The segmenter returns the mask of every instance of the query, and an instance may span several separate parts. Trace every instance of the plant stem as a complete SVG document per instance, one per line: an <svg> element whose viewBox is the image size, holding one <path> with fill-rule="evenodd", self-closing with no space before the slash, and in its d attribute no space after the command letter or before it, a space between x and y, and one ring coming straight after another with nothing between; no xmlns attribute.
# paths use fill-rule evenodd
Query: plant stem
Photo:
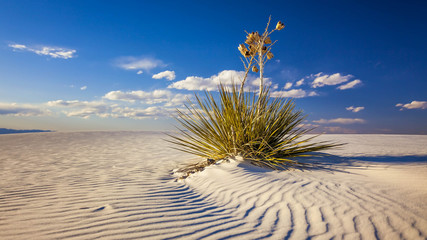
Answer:
<svg viewBox="0 0 427 240"><path fill-rule="evenodd" d="M245 70L245 74L242 81L239 93L239 97L243 95L244 87L245 83L247 79L248 74L251 69L252 64L254 59L254 57L251 57L250 61L249 61L248 65Z"/></svg>

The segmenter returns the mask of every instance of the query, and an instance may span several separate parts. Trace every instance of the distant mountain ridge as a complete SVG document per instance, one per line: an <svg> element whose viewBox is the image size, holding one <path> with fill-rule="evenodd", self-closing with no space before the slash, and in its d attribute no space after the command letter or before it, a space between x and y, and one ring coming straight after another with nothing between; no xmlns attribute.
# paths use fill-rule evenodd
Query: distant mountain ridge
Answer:
<svg viewBox="0 0 427 240"><path fill-rule="evenodd" d="M0 128L0 134L7 134L24 133L41 132L52 132L52 130L42 130L36 129L24 130L10 129L4 128Z"/></svg>

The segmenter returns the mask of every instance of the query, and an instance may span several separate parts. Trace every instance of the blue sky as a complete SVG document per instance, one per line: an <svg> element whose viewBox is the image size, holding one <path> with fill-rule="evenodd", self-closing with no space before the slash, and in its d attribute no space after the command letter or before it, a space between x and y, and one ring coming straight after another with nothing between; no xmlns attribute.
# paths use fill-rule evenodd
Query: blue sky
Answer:
<svg viewBox="0 0 427 240"><path fill-rule="evenodd" d="M286 25L285 29L274 33L271 38L278 41L272 50L275 56L267 65L265 75L275 88L274 95L294 97L298 108L308 115L306 125L318 127L318 132L337 133L394 133L427 134L427 30L427 4L422 1L284 1L236 1L188 2L168 1L157 2L139 1L17 1L0 1L0 127L20 129L47 129L63 131L88 130L173 130L174 121L170 116L185 100L204 89L214 90L218 81L228 82L239 77L240 71L244 70L237 47L246 37L245 31L262 31L271 14L273 25L280 20ZM250 79L255 80L257 76L253 74Z"/></svg>

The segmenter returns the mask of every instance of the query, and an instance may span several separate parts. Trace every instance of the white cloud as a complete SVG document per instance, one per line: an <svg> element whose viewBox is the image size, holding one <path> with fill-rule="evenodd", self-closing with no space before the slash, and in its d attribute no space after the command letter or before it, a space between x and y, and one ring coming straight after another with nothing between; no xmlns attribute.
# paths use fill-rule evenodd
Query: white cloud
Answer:
<svg viewBox="0 0 427 240"><path fill-rule="evenodd" d="M109 105L106 103L99 101L85 101L73 100L69 101L62 100L58 100L54 101L50 101L46 104L51 107L58 107L72 109L64 112L67 116L73 116L85 118L89 118L92 115L96 115L102 117L108 117L111 110L114 105Z"/></svg>
<svg viewBox="0 0 427 240"><path fill-rule="evenodd" d="M168 97L171 93L170 91L164 90L155 90L151 92L146 92L141 90L125 92L117 90L119 91L112 91L105 94L103 98L111 100L117 100L124 101L133 102L137 100L142 101L153 101L154 103L159 102L163 102L167 101Z"/></svg>
<svg viewBox="0 0 427 240"><path fill-rule="evenodd" d="M332 119L326 120L328 119L322 119L313 121L314 123L325 124L335 123L340 124L350 124L361 123L365 123L365 121L364 119L354 118L335 118L337 119Z"/></svg>
<svg viewBox="0 0 427 240"><path fill-rule="evenodd" d="M346 110L354 112L358 112L363 110L366 108L364 107L359 107L349 106L351 107L346 107Z"/></svg>
<svg viewBox="0 0 427 240"><path fill-rule="evenodd" d="M175 82L169 85L168 88L182 89L191 90L203 90L214 91L218 90L218 86L221 82L225 86L230 87L234 83L239 85L244 75L244 71L225 70L216 75L214 75L208 78L206 78L195 76L190 76L183 80ZM245 85L245 91L253 91L257 90L259 85L260 79L255 77L251 75L248 75L246 84ZM264 78L264 82L267 86L272 84L271 80L267 78ZM271 89L276 89L278 85L273 85Z"/></svg>
<svg viewBox="0 0 427 240"><path fill-rule="evenodd" d="M35 53L39 55L43 55L48 56L54 58L58 58L67 59L75 57L76 50L72 49L57 47L50 46L30 47L20 44L9 44L8 46L14 49L15 50L20 50L27 51Z"/></svg>
<svg viewBox="0 0 427 240"><path fill-rule="evenodd" d="M140 70L136 73L139 75L143 73L143 72L144 71Z"/></svg>
<svg viewBox="0 0 427 240"><path fill-rule="evenodd" d="M174 94L172 98L171 97L165 105L167 107L178 106L183 104L187 102L187 100L192 99L192 95L186 94Z"/></svg>
<svg viewBox="0 0 427 240"><path fill-rule="evenodd" d="M72 55L77 51L72 49L68 49L53 47L47 47L45 46L38 50L37 49L29 50L32 51L39 55L44 55L49 56L53 58L58 58L67 59L75 57Z"/></svg>
<svg viewBox="0 0 427 240"><path fill-rule="evenodd" d="M21 116L43 116L50 115L50 111L42 108L38 106L27 104L6 103L0 103L0 115Z"/></svg>
<svg viewBox="0 0 427 240"><path fill-rule="evenodd" d="M275 97L290 98L301 98L309 96L315 96L317 95L314 91L310 92L306 92L305 90L299 89L291 89L293 90L283 91L277 91L271 92L271 97Z"/></svg>
<svg viewBox="0 0 427 240"><path fill-rule="evenodd" d="M398 103L400 104L396 104L396 107L401 107L400 111L401 110L406 109L427 109L427 101L413 101L410 103L404 104Z"/></svg>
<svg viewBox="0 0 427 240"><path fill-rule="evenodd" d="M288 82L287 82L284 87L285 90L289 89L294 85L292 83Z"/></svg>
<svg viewBox="0 0 427 240"><path fill-rule="evenodd" d="M104 118L110 117L115 118L127 118L138 119L153 118L169 116L174 112L175 112L175 108L166 108L167 104L164 106L153 106L145 108L133 108L120 106L117 104L110 104L105 102L97 101L81 101L75 100L71 101L59 100L51 101L47 103L48 106L61 108L65 109L62 112L69 117L79 117L87 119L92 116L96 116Z"/></svg>
<svg viewBox="0 0 427 240"><path fill-rule="evenodd" d="M149 118L166 117L171 115L171 114L174 110L170 109L153 106L154 107L150 107L143 109L138 109L126 107L125 108L117 107L112 110L111 116L117 118L123 118L142 119Z"/></svg>
<svg viewBox="0 0 427 240"><path fill-rule="evenodd" d="M338 134L336 133L343 134L354 134L358 132L352 129L349 129L336 126L330 126L328 127L323 127L322 129L327 133L333 133Z"/></svg>
<svg viewBox="0 0 427 240"><path fill-rule="evenodd" d="M87 88L87 86L83 86L79 89L84 90L88 89Z"/></svg>
<svg viewBox="0 0 427 240"><path fill-rule="evenodd" d="M120 91L112 91L106 94L105 94L103 98L111 100L117 100L131 102L140 101L147 104L154 104L166 102L165 106L175 106L183 104L187 98L191 98L191 95L185 94L175 94L168 90L155 90L151 92L142 91L141 89L137 91L130 91L126 92Z"/></svg>
<svg viewBox="0 0 427 240"><path fill-rule="evenodd" d="M225 70L216 75L214 75L208 78L206 78L195 76L190 76L183 80L175 82L169 85L168 88L184 89L189 90L207 90L212 91L217 90L219 84L221 83L227 86L231 85L233 82L239 84L244 75L244 71Z"/></svg>
<svg viewBox="0 0 427 240"><path fill-rule="evenodd" d="M165 78L171 81L175 79L176 77L175 73L176 72L172 71L166 70L168 71L164 71L157 74L155 74L151 77L154 79L160 79Z"/></svg>
<svg viewBox="0 0 427 240"><path fill-rule="evenodd" d="M15 49L20 49L20 50L28 48L25 46L27 45L17 44L9 44L8 46Z"/></svg>
<svg viewBox="0 0 427 240"><path fill-rule="evenodd" d="M152 58L145 57L141 57L139 58L128 56L130 57L122 57L116 60L116 65L121 68L127 70L142 70L149 71L157 67L162 67L166 65L160 60Z"/></svg>
<svg viewBox="0 0 427 240"><path fill-rule="evenodd" d="M313 128L317 128L321 125L316 124L305 123L301 124L300 124L296 127L301 128L307 128L305 129Z"/></svg>
<svg viewBox="0 0 427 240"><path fill-rule="evenodd" d="M61 100L54 100L56 101L51 101L47 102L47 105L53 107L62 107L81 108L90 108L102 110L102 109L106 110L110 107L107 103L100 101L85 101L73 100L69 101Z"/></svg>
<svg viewBox="0 0 427 240"><path fill-rule="evenodd" d="M350 79L354 77L353 76L349 74L350 75L342 75L339 73L337 73L330 75L325 74L321 72L319 73L314 75L310 75L310 78L314 78L314 79L311 85L312 85L313 88L322 87L326 85L337 85L341 83L346 82Z"/></svg>
<svg viewBox="0 0 427 240"><path fill-rule="evenodd" d="M296 82L295 86L299 87L300 86L303 84L304 84L304 78Z"/></svg>
<svg viewBox="0 0 427 240"><path fill-rule="evenodd" d="M358 80L354 80L348 83L342 85L336 88L342 90L354 88L356 86L361 84L361 81L357 79Z"/></svg>

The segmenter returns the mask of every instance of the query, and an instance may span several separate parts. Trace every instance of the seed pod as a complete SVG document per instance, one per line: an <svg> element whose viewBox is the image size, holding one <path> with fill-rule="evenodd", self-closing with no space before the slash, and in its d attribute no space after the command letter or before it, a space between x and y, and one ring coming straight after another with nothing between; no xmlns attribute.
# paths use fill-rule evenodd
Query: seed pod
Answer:
<svg viewBox="0 0 427 240"><path fill-rule="evenodd" d="M267 48L268 47L264 46L262 48L262 54L265 54L267 50Z"/></svg>
<svg viewBox="0 0 427 240"><path fill-rule="evenodd" d="M264 42L266 44L271 44L272 42L270 38L271 37L267 37Z"/></svg>
<svg viewBox="0 0 427 240"><path fill-rule="evenodd" d="M246 52L248 52L248 51L245 45L244 44L240 44L238 47L238 49L240 52L240 53L246 57L245 54L246 56Z"/></svg>
<svg viewBox="0 0 427 240"><path fill-rule="evenodd" d="M247 44L252 44L253 43L255 39L254 36L254 32L250 33L249 33L245 42Z"/></svg>
<svg viewBox="0 0 427 240"><path fill-rule="evenodd" d="M253 66L252 69L253 72L257 73L259 71L257 67L255 66Z"/></svg>
<svg viewBox="0 0 427 240"><path fill-rule="evenodd" d="M252 35L254 36L254 41L259 42L259 41L261 37L258 32L256 32Z"/></svg>
<svg viewBox="0 0 427 240"><path fill-rule="evenodd" d="M273 58L275 56L270 52L268 52L267 55L267 57L269 60Z"/></svg>
<svg viewBox="0 0 427 240"><path fill-rule="evenodd" d="M253 45L249 45L249 51L251 55L255 55L257 53L256 48L256 46L252 44Z"/></svg>
<svg viewBox="0 0 427 240"><path fill-rule="evenodd" d="M285 26L281 21L279 21L276 26L276 30L280 30L278 31L282 30Z"/></svg>

